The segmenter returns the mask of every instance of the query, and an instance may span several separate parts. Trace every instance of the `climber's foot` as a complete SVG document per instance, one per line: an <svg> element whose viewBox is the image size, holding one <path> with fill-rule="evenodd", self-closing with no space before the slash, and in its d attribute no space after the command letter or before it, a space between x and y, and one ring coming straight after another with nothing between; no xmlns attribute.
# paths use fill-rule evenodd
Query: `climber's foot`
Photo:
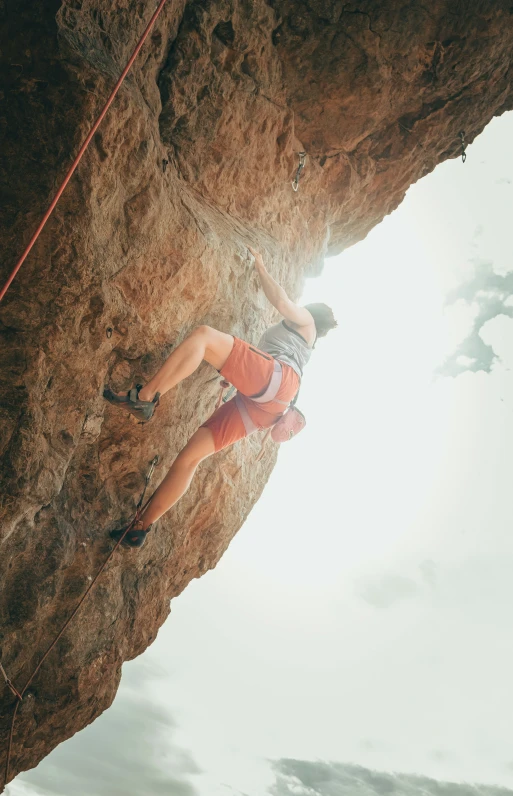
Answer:
<svg viewBox="0 0 513 796"><path fill-rule="evenodd" d="M147 422L152 418L159 401L160 393L156 393L152 401L144 401L139 399L139 393L142 389L142 385L137 385L130 390L127 394L115 394L106 384L103 393L103 397L110 403L124 409L133 415L142 422Z"/></svg>
<svg viewBox="0 0 513 796"><path fill-rule="evenodd" d="M145 541L146 537L152 527L151 523L145 530L143 527L143 522L139 519L130 530L126 531L126 525L123 529L109 531L109 535L114 541L118 542L125 535L121 544L126 547L138 548L142 547Z"/></svg>

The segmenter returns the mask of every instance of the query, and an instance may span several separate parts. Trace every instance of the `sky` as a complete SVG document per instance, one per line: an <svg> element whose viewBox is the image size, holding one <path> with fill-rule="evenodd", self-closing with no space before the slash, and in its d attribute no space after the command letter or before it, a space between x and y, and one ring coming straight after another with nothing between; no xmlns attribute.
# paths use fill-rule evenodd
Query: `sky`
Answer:
<svg viewBox="0 0 513 796"><path fill-rule="evenodd" d="M307 281L303 301L329 301L340 327L319 343L306 372L298 405L308 418L305 431L280 449L278 463L262 497L215 570L195 581L172 603L172 613L152 647L138 659L124 665L121 686L112 709L8 787L8 796L102 796L166 794L173 796L463 796L513 796L513 644L511 637L513 549L510 496L513 459L513 260L511 241L513 198L513 112L492 121L462 159L447 161L409 190L403 203L360 243L326 263L322 278Z"/></svg>

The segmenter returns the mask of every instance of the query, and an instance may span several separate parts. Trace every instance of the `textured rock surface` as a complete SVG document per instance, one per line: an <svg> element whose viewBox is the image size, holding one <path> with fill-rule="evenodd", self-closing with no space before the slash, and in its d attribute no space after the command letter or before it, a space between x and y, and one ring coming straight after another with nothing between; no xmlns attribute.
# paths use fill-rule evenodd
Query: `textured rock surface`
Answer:
<svg viewBox="0 0 513 796"><path fill-rule="evenodd" d="M360 239L401 201L408 186L444 159L458 155L460 129L470 142L493 116L513 107L512 67L513 11L510 0L440 0L424 5L416 1L260 0L170 1L46 229L0 307L0 452L2 456L0 558L0 641L3 664L20 687L109 550L104 533L131 512L152 455L160 455L154 486L194 428L212 411L217 387L216 374L205 366L165 399L154 422L144 427L107 407L99 396L105 380L120 389L150 374L194 325L208 323L254 340L271 317L245 254L244 240L259 247L290 292L297 295L305 272L318 273L326 251L334 253ZM79 616L37 676L18 714L12 773L34 766L51 749L98 716L115 696L122 662L143 652L169 612L169 600L216 563L261 493L276 458L271 446L258 466L254 462L257 442L250 439L204 464L189 493L140 553L118 554L99 583L85 612ZM0 1L1 72L0 222L2 235L2 283L29 237L154 8L153 2L96 0ZM1 689L0 764L4 761L12 697ZM309 154L298 194L290 189L300 149Z"/></svg>

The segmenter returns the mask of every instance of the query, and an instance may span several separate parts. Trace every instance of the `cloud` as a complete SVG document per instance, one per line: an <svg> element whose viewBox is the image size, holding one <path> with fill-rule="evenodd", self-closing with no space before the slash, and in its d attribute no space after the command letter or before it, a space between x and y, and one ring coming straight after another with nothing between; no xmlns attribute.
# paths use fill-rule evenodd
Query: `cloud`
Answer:
<svg viewBox="0 0 513 796"><path fill-rule="evenodd" d="M432 559L425 559L418 564L418 571L419 579L393 573L388 573L362 578L358 584L358 592L360 597L371 606L380 609L387 609L398 603L415 597L421 593L424 587L435 588L437 575L437 565Z"/></svg>
<svg viewBox="0 0 513 796"><path fill-rule="evenodd" d="M91 725L59 747L34 770L18 777L5 792L10 796L113 796L160 796L198 796L190 781L190 776L201 772L189 753L174 745L172 738L176 725L165 706L148 697L143 684L156 674L143 660L124 666L122 683L113 706Z"/></svg>
<svg viewBox="0 0 513 796"><path fill-rule="evenodd" d="M429 757L433 760L437 762L444 762L448 761L452 759L452 755L444 749L435 749L430 752Z"/></svg>
<svg viewBox="0 0 513 796"><path fill-rule="evenodd" d="M446 305L452 305L460 301L478 306L478 312L470 333L436 372L440 375L454 377L466 371L481 371L490 372L494 363L498 358L491 345L485 343L480 333L484 325L493 318L503 315L513 318L513 307L510 300L513 293L513 271L501 276L495 273L491 261L473 260L475 271L473 277L458 287L447 296Z"/></svg>
<svg viewBox="0 0 513 796"><path fill-rule="evenodd" d="M376 741L366 738L368 739L364 739L360 742L360 746L365 750L368 751L373 751L380 748L380 744L376 743Z"/></svg>
<svg viewBox="0 0 513 796"><path fill-rule="evenodd" d="M436 584L437 570L437 565L432 559L426 559L419 564L419 569L422 577L427 585L428 585L432 588L434 588Z"/></svg>
<svg viewBox="0 0 513 796"><path fill-rule="evenodd" d="M361 598L374 607L382 609L386 609L397 603L413 597L417 595L419 591L419 584L412 579L404 576L391 574L386 574L372 581L368 581L360 585L359 593Z"/></svg>
<svg viewBox="0 0 513 796"><path fill-rule="evenodd" d="M276 781L267 792L272 796L513 796L513 791L495 786L474 785L463 783L440 782L421 776L376 772L357 765L329 762L282 759L272 763Z"/></svg>

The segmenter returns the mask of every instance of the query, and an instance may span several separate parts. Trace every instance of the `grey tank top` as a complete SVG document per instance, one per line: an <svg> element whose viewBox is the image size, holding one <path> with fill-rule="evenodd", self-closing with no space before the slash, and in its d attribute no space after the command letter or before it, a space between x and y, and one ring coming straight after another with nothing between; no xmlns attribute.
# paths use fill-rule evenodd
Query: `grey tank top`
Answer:
<svg viewBox="0 0 513 796"><path fill-rule="evenodd" d="M283 321L266 330L262 336L258 344L259 349L269 354L274 358L291 366L301 379L304 366L307 364L311 356L312 350L300 334L287 325Z"/></svg>

